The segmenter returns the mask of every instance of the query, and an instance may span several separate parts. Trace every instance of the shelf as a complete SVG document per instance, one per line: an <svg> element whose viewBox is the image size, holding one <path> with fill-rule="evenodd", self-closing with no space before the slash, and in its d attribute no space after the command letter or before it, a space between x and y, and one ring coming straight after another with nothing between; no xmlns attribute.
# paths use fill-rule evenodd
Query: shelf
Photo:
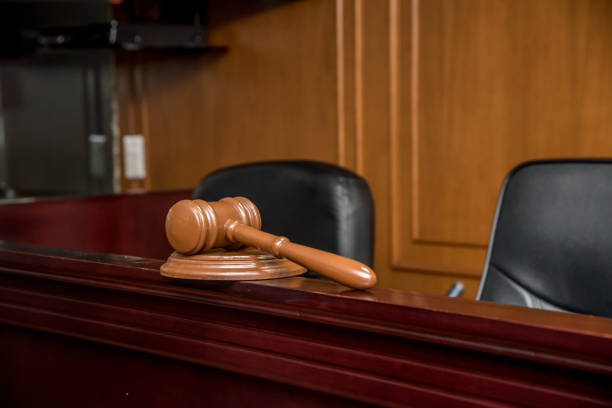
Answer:
<svg viewBox="0 0 612 408"><path fill-rule="evenodd" d="M147 49L152 49L194 53L201 52L225 50L223 46L212 46L207 43L204 26L192 24L122 23L113 20L105 23L78 26L50 27L27 33L26 37L30 42L34 42L36 49L72 49L111 48L132 51Z"/></svg>

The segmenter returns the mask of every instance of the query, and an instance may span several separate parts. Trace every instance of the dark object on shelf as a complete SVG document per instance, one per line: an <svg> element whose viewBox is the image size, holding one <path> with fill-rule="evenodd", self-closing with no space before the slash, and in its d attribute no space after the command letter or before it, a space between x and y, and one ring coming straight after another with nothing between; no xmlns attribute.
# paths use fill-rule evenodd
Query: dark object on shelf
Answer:
<svg viewBox="0 0 612 408"><path fill-rule="evenodd" d="M113 20L111 22L81 26L44 28L37 31L26 34L29 39L35 42L37 47L50 48L120 48L128 50L137 50L145 48L170 49L181 49L202 50L207 47L205 31L203 26L194 24L127 23L123 23Z"/></svg>

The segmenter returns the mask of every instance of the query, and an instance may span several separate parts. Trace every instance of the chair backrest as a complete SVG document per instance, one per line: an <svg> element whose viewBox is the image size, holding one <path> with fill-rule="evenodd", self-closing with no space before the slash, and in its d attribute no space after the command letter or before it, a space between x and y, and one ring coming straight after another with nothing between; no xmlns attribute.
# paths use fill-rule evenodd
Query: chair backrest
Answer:
<svg viewBox="0 0 612 408"><path fill-rule="evenodd" d="M598 159L530 161L513 169L505 179L500 195L481 284L477 299L539 308L591 314L612 317L612 160Z"/></svg>
<svg viewBox="0 0 612 408"><path fill-rule="evenodd" d="M262 216L263 230L270 233L288 237L291 241L352 258L371 266L373 262L373 244L374 224L373 199L367 182L359 176L347 170L331 164L308 161L274 161L268 162L252 163L229 167L218 170L204 177L194 191L193 198L215 201L227 196L245 196L257 205Z"/></svg>

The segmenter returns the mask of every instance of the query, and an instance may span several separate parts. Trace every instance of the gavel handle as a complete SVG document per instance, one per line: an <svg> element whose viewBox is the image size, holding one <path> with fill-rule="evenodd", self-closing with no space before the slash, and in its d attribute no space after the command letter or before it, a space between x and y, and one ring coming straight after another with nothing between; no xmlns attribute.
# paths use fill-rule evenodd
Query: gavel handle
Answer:
<svg viewBox="0 0 612 408"><path fill-rule="evenodd" d="M376 284L376 276L372 269L357 261L341 256L298 244L292 243L285 237L276 236L251 227L234 220L228 220L225 226L225 232L229 241L256 247L279 257L284 257L326 277L349 287L360 289L368 289Z"/></svg>

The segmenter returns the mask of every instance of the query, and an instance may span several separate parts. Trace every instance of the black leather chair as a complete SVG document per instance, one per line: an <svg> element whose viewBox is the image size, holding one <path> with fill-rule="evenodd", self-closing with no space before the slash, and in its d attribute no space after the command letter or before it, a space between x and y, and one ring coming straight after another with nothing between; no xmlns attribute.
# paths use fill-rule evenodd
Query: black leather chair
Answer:
<svg viewBox="0 0 612 408"><path fill-rule="evenodd" d="M545 309L566 311L612 317L612 160L598 159L586 160L554 160L527 162L513 169L505 179L499 198L483 275L477 299Z"/></svg>
<svg viewBox="0 0 612 408"><path fill-rule="evenodd" d="M309 161L277 161L244 164L220 169L204 177L194 191L193 198L215 201L227 196L243 196L248 198L258 206L262 217L262 230L271 233L288 237L291 241L355 259L370 266L373 264L373 248L374 220L373 199L367 182L359 176L347 170L331 164Z"/></svg>

